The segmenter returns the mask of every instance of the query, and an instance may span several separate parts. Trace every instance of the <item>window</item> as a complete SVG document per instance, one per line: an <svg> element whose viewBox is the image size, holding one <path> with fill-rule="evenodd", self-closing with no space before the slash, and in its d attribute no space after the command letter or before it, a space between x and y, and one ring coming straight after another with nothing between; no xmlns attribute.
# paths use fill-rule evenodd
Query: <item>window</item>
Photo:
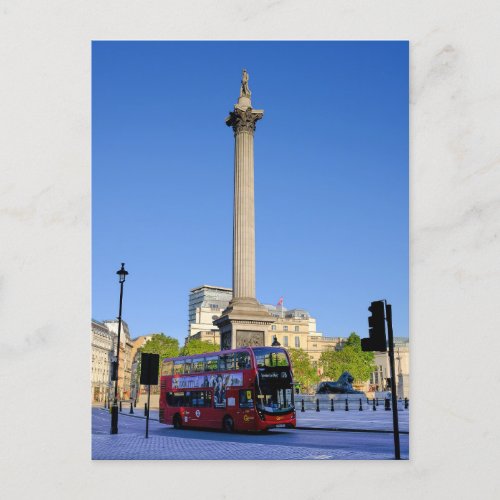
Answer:
<svg viewBox="0 0 500 500"><path fill-rule="evenodd" d="M164 376L168 375L172 375L173 363L173 361L164 361L162 364L162 370L161 375Z"/></svg>
<svg viewBox="0 0 500 500"><path fill-rule="evenodd" d="M212 393L209 391L182 391L178 392L168 392L166 395L166 401L168 406L175 407L211 407L212 397Z"/></svg>
<svg viewBox="0 0 500 500"><path fill-rule="evenodd" d="M283 339L283 343L285 347L288 347L289 343L288 345L288 336L284 336Z"/></svg>
<svg viewBox="0 0 500 500"><path fill-rule="evenodd" d="M286 325L284 325L283 329L285 330L283 331L288 331L288 326Z"/></svg>
<svg viewBox="0 0 500 500"><path fill-rule="evenodd" d="M196 358L192 360L192 364L191 371L193 373L198 372L202 372L204 371L205 359L204 357L199 357L201 358Z"/></svg>
<svg viewBox="0 0 500 500"><path fill-rule="evenodd" d="M191 373L192 361L193 360L189 359L184 361L184 373L187 374Z"/></svg>
<svg viewBox="0 0 500 500"><path fill-rule="evenodd" d="M251 367L250 358L250 356L248 352L239 352L237 353L236 354L236 368L239 369L247 369Z"/></svg>
<svg viewBox="0 0 500 500"><path fill-rule="evenodd" d="M211 407L212 395L210 391L191 391L191 402L190 406L197 407Z"/></svg>
<svg viewBox="0 0 500 500"><path fill-rule="evenodd" d="M253 408L254 406L253 398L251 390L240 390L239 393L239 404L240 408Z"/></svg>
<svg viewBox="0 0 500 500"><path fill-rule="evenodd" d="M185 394L182 390L182 392L167 392L166 397L167 405L173 407L179 407L184 405L184 398Z"/></svg>
<svg viewBox="0 0 500 500"><path fill-rule="evenodd" d="M228 354L226 355L220 355L219 358L219 369L224 371L225 370L234 370L235 366L235 362L234 355L232 354Z"/></svg>
<svg viewBox="0 0 500 500"><path fill-rule="evenodd" d="M295 332L299 332L299 326L295 326Z"/></svg>
<svg viewBox="0 0 500 500"><path fill-rule="evenodd" d="M272 330L275 331L276 331L276 325L273 324L271 327Z"/></svg>
<svg viewBox="0 0 500 500"><path fill-rule="evenodd" d="M207 355L206 360L206 371L217 371L218 369L218 361L219 357L217 356L212 356L208 357Z"/></svg>
<svg viewBox="0 0 500 500"><path fill-rule="evenodd" d="M274 349L272 350L265 348L254 348L254 352L256 357L257 365L258 368L264 367L283 366L289 366L287 358L285 352L276 352Z"/></svg>
<svg viewBox="0 0 500 500"><path fill-rule="evenodd" d="M300 347L300 338L299 336L295 336L295 347L298 348Z"/></svg>
<svg viewBox="0 0 500 500"><path fill-rule="evenodd" d="M183 374L184 362L183 360L176 360L178 361L174 361L174 375L177 374Z"/></svg>

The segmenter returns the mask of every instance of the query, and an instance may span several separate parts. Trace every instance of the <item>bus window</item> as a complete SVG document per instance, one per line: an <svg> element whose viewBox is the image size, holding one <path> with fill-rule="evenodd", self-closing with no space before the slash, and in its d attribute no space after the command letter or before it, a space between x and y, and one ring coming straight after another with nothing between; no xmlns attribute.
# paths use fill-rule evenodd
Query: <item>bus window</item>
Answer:
<svg viewBox="0 0 500 500"><path fill-rule="evenodd" d="M220 355L219 358L219 369L223 371L228 370L234 370L235 366L235 362L234 355L232 354L226 354L224 355Z"/></svg>
<svg viewBox="0 0 500 500"><path fill-rule="evenodd" d="M184 406L184 396L185 396L184 392L167 392L166 397L167 406L176 407Z"/></svg>
<svg viewBox="0 0 500 500"><path fill-rule="evenodd" d="M210 407L211 405L211 393L208 391L192 391L192 396L191 405L194 407Z"/></svg>
<svg viewBox="0 0 500 500"><path fill-rule="evenodd" d="M194 358L192 361L192 365L191 372L194 373L199 372L203 372L204 370L205 360L204 356L199 358Z"/></svg>
<svg viewBox="0 0 500 500"><path fill-rule="evenodd" d="M265 367L288 366L288 361L286 356L284 352L276 351L270 351L265 348L254 349L258 368Z"/></svg>
<svg viewBox="0 0 500 500"><path fill-rule="evenodd" d="M162 368L161 375L164 376L168 376L172 375L173 363L173 361L164 361L162 364Z"/></svg>
<svg viewBox="0 0 500 500"><path fill-rule="evenodd" d="M184 374L188 374L191 373L192 367L192 360L190 359L188 359L184 361Z"/></svg>
<svg viewBox="0 0 500 500"><path fill-rule="evenodd" d="M183 373L184 361L185 360L176 360L174 363L174 375L181 374Z"/></svg>
<svg viewBox="0 0 500 500"><path fill-rule="evenodd" d="M217 371L218 369L218 356L207 356L206 359L206 371Z"/></svg>
<svg viewBox="0 0 500 500"><path fill-rule="evenodd" d="M236 354L236 368L239 369L247 369L251 367L250 362L250 356L248 352L239 352L237 353Z"/></svg>

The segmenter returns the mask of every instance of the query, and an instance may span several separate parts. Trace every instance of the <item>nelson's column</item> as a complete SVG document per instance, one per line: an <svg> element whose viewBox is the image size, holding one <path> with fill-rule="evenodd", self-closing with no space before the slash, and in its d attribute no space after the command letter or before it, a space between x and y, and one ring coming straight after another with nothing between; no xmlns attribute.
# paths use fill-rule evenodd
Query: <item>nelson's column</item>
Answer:
<svg viewBox="0 0 500 500"><path fill-rule="evenodd" d="M248 86L248 73L243 70L239 100L234 109L226 119L226 125L232 127L235 139L234 170L233 252L233 296L228 306L214 323L220 330L221 350L247 346L257 346L270 345L268 327L275 321L265 308L257 301L255 291L255 229L254 206L254 162L253 141L257 121L263 118L264 111L252 109L250 90Z"/></svg>

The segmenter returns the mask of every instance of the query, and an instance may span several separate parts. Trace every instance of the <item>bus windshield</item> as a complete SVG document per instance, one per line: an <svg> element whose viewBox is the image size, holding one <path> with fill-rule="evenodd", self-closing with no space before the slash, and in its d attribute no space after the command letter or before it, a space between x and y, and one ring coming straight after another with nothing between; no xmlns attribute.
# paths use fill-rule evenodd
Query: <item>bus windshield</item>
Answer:
<svg viewBox="0 0 500 500"><path fill-rule="evenodd" d="M265 411L274 413L282 411L288 411L293 408L292 375L287 355L283 349L271 348L261 347L263 348L253 348L258 371L258 381L257 408Z"/></svg>
<svg viewBox="0 0 500 500"><path fill-rule="evenodd" d="M279 350L275 348L254 348L253 350L255 355L257 367L259 368L266 367L276 367L281 366L288 367L289 365L288 358L283 350Z"/></svg>

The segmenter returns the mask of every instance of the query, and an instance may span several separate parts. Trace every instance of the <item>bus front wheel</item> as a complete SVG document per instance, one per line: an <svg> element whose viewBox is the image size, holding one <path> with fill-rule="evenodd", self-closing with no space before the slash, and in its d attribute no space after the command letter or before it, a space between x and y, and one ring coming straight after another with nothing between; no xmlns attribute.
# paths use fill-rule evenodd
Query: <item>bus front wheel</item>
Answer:
<svg viewBox="0 0 500 500"><path fill-rule="evenodd" d="M182 422L181 418L179 414L175 414L173 418L173 425L175 429L181 429L182 427Z"/></svg>
<svg viewBox="0 0 500 500"><path fill-rule="evenodd" d="M232 433L234 430L234 423L233 419L229 416L225 416L223 420L223 430L228 433Z"/></svg>

